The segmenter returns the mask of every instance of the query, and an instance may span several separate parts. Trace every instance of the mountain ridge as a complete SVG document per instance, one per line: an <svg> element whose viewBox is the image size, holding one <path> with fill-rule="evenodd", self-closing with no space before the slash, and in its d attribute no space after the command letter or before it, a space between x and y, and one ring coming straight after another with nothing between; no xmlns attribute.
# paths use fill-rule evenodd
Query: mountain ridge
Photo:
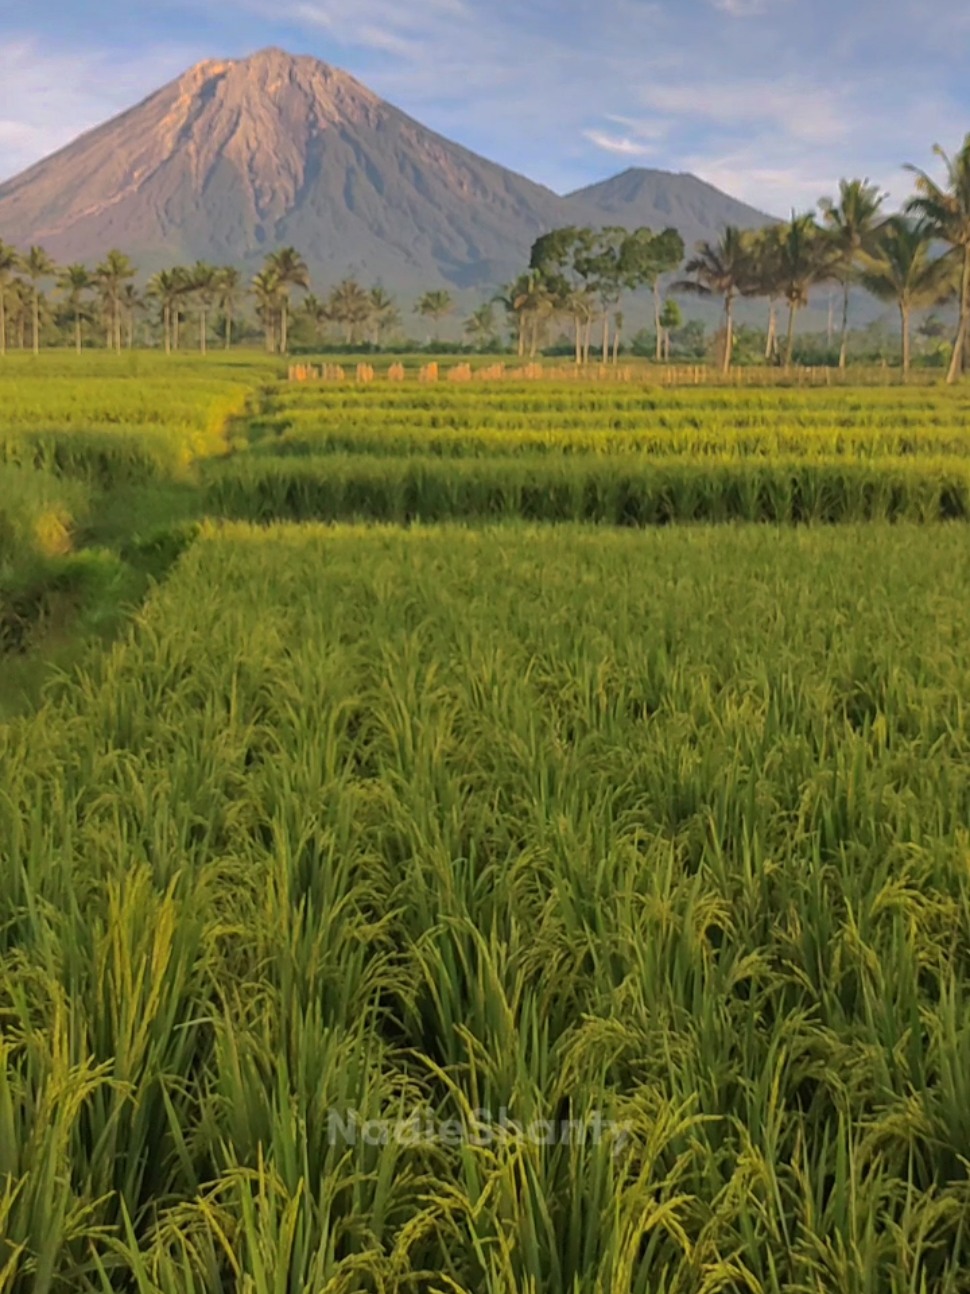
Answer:
<svg viewBox="0 0 970 1294"><path fill-rule="evenodd" d="M433 287L476 290L497 286L520 270L536 235L564 224L678 225L689 248L699 237L714 237L727 222L755 228L773 219L692 176L634 168L564 196L431 131L348 74L314 58L271 48L242 59L206 60L0 185L0 237L23 247L39 241L60 261L92 259L117 245L149 270L179 260L203 259L254 268L274 245L299 246L315 276L331 282L353 271L396 290L411 291Z"/></svg>

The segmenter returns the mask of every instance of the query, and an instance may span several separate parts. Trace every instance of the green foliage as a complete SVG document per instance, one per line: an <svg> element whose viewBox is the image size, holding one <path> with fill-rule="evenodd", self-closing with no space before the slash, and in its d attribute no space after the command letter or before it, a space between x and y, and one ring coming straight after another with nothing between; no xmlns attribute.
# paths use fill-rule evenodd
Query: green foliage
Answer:
<svg viewBox="0 0 970 1294"><path fill-rule="evenodd" d="M349 1290L626 1291L963 1289L970 1275L967 1210L970 930L965 828L970 619L965 531L961 528L709 529L621 533L515 527L502 530L224 529L196 542L122 643L55 688L38 715L0 728L0 830L8 859L0 900L1 1267L9 1294ZM414 1110L467 1127L471 1110L507 1108L510 1131L490 1144L333 1144L330 1115L396 1120ZM596 1109L622 1124L625 1138L544 1143L525 1131L537 1119L584 1121Z"/></svg>

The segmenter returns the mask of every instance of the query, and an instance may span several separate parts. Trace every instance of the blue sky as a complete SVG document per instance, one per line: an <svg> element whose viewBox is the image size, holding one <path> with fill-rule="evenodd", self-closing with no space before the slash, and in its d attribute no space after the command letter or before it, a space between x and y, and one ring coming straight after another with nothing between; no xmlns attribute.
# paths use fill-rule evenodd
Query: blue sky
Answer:
<svg viewBox="0 0 970 1294"><path fill-rule="evenodd" d="M776 215L810 206L844 174L870 176L900 199L908 189L904 161L930 166L933 142L955 150L970 129L970 6L966 0L543 0L190 0L51 0L32 8L20 0L0 0L0 179L8 177L91 126L130 105L202 58L243 56L269 44L316 56L349 70L386 98L443 134L562 192L635 165L690 171Z"/></svg>

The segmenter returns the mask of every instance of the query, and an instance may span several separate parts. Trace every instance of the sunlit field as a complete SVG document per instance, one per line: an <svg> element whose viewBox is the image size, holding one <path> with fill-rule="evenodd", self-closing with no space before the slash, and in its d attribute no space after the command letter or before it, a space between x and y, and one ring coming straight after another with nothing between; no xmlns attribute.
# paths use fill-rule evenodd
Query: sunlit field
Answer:
<svg viewBox="0 0 970 1294"><path fill-rule="evenodd" d="M676 387L630 382L336 382L287 384L278 360L233 355L230 361L47 357L0 372L0 675L0 758L0 1291L11 1294L291 1294L368 1291L562 1294L832 1291L955 1294L970 1287L970 791L970 468L967 388Z"/></svg>

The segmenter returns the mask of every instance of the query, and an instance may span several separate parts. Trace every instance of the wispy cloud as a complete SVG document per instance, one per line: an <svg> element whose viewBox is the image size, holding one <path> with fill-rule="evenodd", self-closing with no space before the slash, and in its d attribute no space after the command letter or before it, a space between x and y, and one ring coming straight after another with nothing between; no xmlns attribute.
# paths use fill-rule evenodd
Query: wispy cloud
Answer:
<svg viewBox="0 0 970 1294"><path fill-rule="evenodd" d="M657 150L654 146L630 138L611 135L605 132L593 129L583 130L583 136L599 148L611 153L628 157L649 157L655 155Z"/></svg>

